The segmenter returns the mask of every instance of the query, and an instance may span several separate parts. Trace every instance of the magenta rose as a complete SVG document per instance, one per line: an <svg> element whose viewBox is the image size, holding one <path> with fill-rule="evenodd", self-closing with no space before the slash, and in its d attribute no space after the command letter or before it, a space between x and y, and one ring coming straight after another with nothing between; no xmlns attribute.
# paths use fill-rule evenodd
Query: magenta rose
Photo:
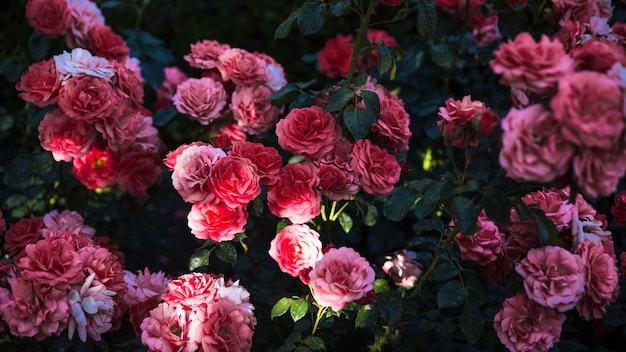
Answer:
<svg viewBox="0 0 626 352"><path fill-rule="evenodd" d="M320 72L329 78L342 78L347 75L350 65L353 50L352 47L353 35L350 34L346 35L338 34L335 38L328 40L318 54L318 59L320 67Z"/></svg>
<svg viewBox="0 0 626 352"><path fill-rule="evenodd" d="M253 54L245 50L237 48L231 48L224 51L218 56L217 67L224 81L231 81L237 85L250 86L264 83L266 79L265 70L265 63Z"/></svg>
<svg viewBox="0 0 626 352"><path fill-rule="evenodd" d="M438 119L437 123L440 129L440 133L444 138L444 142L458 148L464 148L469 145L472 146L477 146L481 137L485 136L495 131L498 126L499 120L499 116L493 112L480 101L473 101L469 95L458 101L450 98L445 102L446 106L439 108Z"/></svg>
<svg viewBox="0 0 626 352"><path fill-rule="evenodd" d="M611 208L611 212L614 217L615 224L622 225L626 225L626 190L620 192L615 196L613 205Z"/></svg>
<svg viewBox="0 0 626 352"><path fill-rule="evenodd" d="M258 172L256 167L249 159L236 156L227 156L217 160L210 170L209 187L218 201L224 202L227 206L234 207L244 207L251 201L259 195L261 191Z"/></svg>
<svg viewBox="0 0 626 352"><path fill-rule="evenodd" d="M133 150L125 152L122 156L118 165L118 174L117 181L123 191L135 197L146 195L148 188L156 183L162 171L160 156L153 151L138 148Z"/></svg>
<svg viewBox="0 0 626 352"><path fill-rule="evenodd" d="M567 250L556 246L547 246L531 249L526 256L515 269L524 278L524 286L529 298L542 305L556 309L561 312L573 309L582 298L585 290L585 282L586 270L583 259L577 254L573 254Z"/></svg>
<svg viewBox="0 0 626 352"><path fill-rule="evenodd" d="M378 120L372 126L372 131L377 132L383 146L387 149L393 152L405 152L409 150L408 144L412 134L409 128L410 122L410 117L404 108L404 104L400 99L387 97L380 100L380 115Z"/></svg>
<svg viewBox="0 0 626 352"><path fill-rule="evenodd" d="M37 32L51 38L57 37L65 34L70 28L72 16L67 0L29 0L26 4L25 16L30 26Z"/></svg>
<svg viewBox="0 0 626 352"><path fill-rule="evenodd" d="M569 192L558 191L546 189L541 190L529 193L522 197L522 201L529 207L534 207L542 210L550 221L555 225L556 229L560 232L569 228L572 224L575 204L570 203ZM581 198L577 198L576 203L586 202Z"/></svg>
<svg viewBox="0 0 626 352"><path fill-rule="evenodd" d="M61 82L56 67L56 63L54 59L50 59L31 64L27 70L23 73L15 87L20 92L19 97L26 101L34 104L39 107L43 107L54 104L58 101Z"/></svg>
<svg viewBox="0 0 626 352"><path fill-rule="evenodd" d="M503 303L502 307L499 312L495 315L493 326L501 343L507 347L510 351L536 351L547 352L555 343L559 341L562 329L562 325L566 319L565 314L556 312L554 309L543 306L530 299L527 295L522 293L506 299Z"/></svg>
<svg viewBox="0 0 626 352"><path fill-rule="evenodd" d="M210 186L209 180L211 169L218 159L226 156L223 150L207 145L200 145L192 144L185 147L179 155L175 159L175 164L173 168L172 181L174 187L186 202L211 202L215 197ZM177 151L182 148L182 146L173 152L175 157ZM171 160L169 153L167 158Z"/></svg>
<svg viewBox="0 0 626 352"><path fill-rule="evenodd" d="M204 125L208 124L221 116L222 109L226 106L227 100L227 94L222 84L207 77L198 79L194 78L188 79L177 87L177 91L173 98L174 105L180 113L189 115L191 119L195 120Z"/></svg>
<svg viewBox="0 0 626 352"><path fill-rule="evenodd" d="M287 218L293 223L300 224L307 222L320 214L321 208L321 195L317 188L319 182L319 178L315 171L314 167L309 164L288 164L281 169L278 175L278 181L273 185L268 188L267 199L269 211L278 217Z"/></svg>
<svg viewBox="0 0 626 352"><path fill-rule="evenodd" d="M172 309L168 303L163 302L150 311L148 316L144 318L140 325L141 335L141 342L151 350L156 351L172 351L195 350L198 346L189 341L189 330L190 321L179 315L174 313L174 309Z"/></svg>
<svg viewBox="0 0 626 352"><path fill-rule="evenodd" d="M574 155L572 162L573 178L580 188L582 193L587 196L594 198L598 196L609 196L616 190L620 179L626 171L626 153L622 150L617 149L607 150L595 148L584 148Z"/></svg>
<svg viewBox="0 0 626 352"><path fill-rule="evenodd" d="M270 185L275 184L282 165L282 158L276 149L272 147L267 147L260 143L254 143L245 141L241 141L233 144L228 154L248 159L252 164L256 166L260 181L261 184Z"/></svg>
<svg viewBox="0 0 626 352"><path fill-rule="evenodd" d="M597 319L602 319L606 313L607 306L615 301L619 294L620 289L618 281L619 277L617 262L609 253L605 253L603 246L594 244L593 242L588 241L580 244L576 249L576 253L581 255L586 268L585 289L585 294L576 307L581 317L586 320Z"/></svg>
<svg viewBox="0 0 626 352"><path fill-rule="evenodd" d="M284 227L275 237L271 242L269 251L269 255L277 262L282 272L286 273L297 278L303 269L315 267L315 263L322 257L322 244L319 238L319 233L306 225L295 224Z"/></svg>
<svg viewBox="0 0 626 352"><path fill-rule="evenodd" d="M336 124L336 120L332 113L326 112L320 107L316 106L302 108L296 108L289 112L287 116L276 124L276 133L279 145L284 149L295 154L299 154L311 159L318 159L333 149L333 145L341 139L341 130L340 126Z"/></svg>
<svg viewBox="0 0 626 352"><path fill-rule="evenodd" d="M398 182L400 178L401 169L395 157L384 150L373 144L368 139L363 139L356 142L352 151L350 161L350 165L353 169L363 190L369 194L376 196L383 196L387 195L393 191L394 184Z"/></svg>
<svg viewBox="0 0 626 352"><path fill-rule="evenodd" d="M334 311L340 311L352 302L360 299L373 290L375 275L374 271L367 260L353 249L348 247L342 247L338 248L332 248L322 256L322 257L316 264L314 269L309 273L310 285L314 298L318 304L325 307L329 307Z"/></svg>
<svg viewBox="0 0 626 352"><path fill-rule="evenodd" d="M242 141L246 141L248 136L244 131L242 131L238 124L234 122L227 122L224 126L220 126L212 125L212 133L214 134L212 140L216 147L221 148L227 148L233 145L234 143Z"/></svg>
<svg viewBox="0 0 626 352"><path fill-rule="evenodd" d="M124 303L129 305L140 304L156 298L160 299L162 294L167 291L167 286L171 280L162 271L156 272L151 272L147 267L142 271L138 270L136 274L129 271L125 270L124 281L128 284L128 289L124 297Z"/></svg>
<svg viewBox="0 0 626 352"><path fill-rule="evenodd" d="M592 38L584 42L584 43L581 47L577 47L572 50L572 56L576 62L577 70L583 71L584 70L595 71L605 73L615 64L621 64L622 66L626 66L626 51L621 43L616 43L609 40Z"/></svg>
<svg viewBox="0 0 626 352"><path fill-rule="evenodd" d="M51 152L54 160L70 162L76 158L80 158L88 152L92 144L96 138L96 134L93 125L65 115L59 108L46 113L43 119L38 126L39 138L42 148Z"/></svg>
<svg viewBox="0 0 626 352"><path fill-rule="evenodd" d="M190 65L192 67L203 69L212 69L217 67L217 62L219 55L231 47L227 44L218 43L218 41L205 39L190 45L190 54L185 55L184 58Z"/></svg>
<svg viewBox="0 0 626 352"><path fill-rule="evenodd" d="M482 210L477 219L476 225L481 229L472 235L466 235L460 232L455 236L455 240L459 246L461 259L471 261L479 265L484 266L497 260L504 252L504 237L495 223L487 218L485 212Z"/></svg>
<svg viewBox="0 0 626 352"><path fill-rule="evenodd" d="M273 93L271 89L264 85L256 85L254 86L238 86L233 93L230 108L233 112L233 116L242 130L250 135L263 136L273 127L278 117L280 110L272 105L269 98Z"/></svg>
<svg viewBox="0 0 626 352"><path fill-rule="evenodd" d="M244 231L248 216L246 208L242 206L229 207L225 203L194 203L188 216L188 225L193 235L200 239L210 239L215 242L228 241L233 239L235 235Z"/></svg>
<svg viewBox="0 0 626 352"><path fill-rule="evenodd" d="M58 105L65 114L69 116L89 123L93 123L109 116L117 106L118 102L118 98L109 82L101 78L88 75L80 75L66 80L60 91Z"/></svg>

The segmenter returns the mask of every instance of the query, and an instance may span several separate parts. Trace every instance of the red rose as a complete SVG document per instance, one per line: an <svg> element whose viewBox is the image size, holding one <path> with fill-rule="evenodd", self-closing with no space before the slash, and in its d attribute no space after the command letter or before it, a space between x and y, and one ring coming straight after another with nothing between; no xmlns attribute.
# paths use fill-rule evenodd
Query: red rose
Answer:
<svg viewBox="0 0 626 352"><path fill-rule="evenodd" d="M299 224L307 222L320 214L321 208L321 193L316 189L319 183L319 178L310 164L288 164L278 173L278 180L274 185L269 187L267 196L268 206L271 213L279 217L287 218L293 223Z"/></svg>
<svg viewBox="0 0 626 352"><path fill-rule="evenodd" d="M145 195L149 187L156 183L162 171L160 157L153 152L141 149L135 149L124 154L121 159L118 165L119 172L117 182L124 191L135 197Z"/></svg>
<svg viewBox="0 0 626 352"><path fill-rule="evenodd" d="M79 75L68 79L62 87L60 93L58 104L65 114L71 117L92 123L105 118L112 113L113 110L117 108L118 99L111 85L104 79L88 75Z"/></svg>
<svg viewBox="0 0 626 352"><path fill-rule="evenodd" d="M277 176L282 165L282 158L276 149L271 147L267 147L262 144L243 141L234 143L229 151L229 155L233 155L248 159L256 166L261 184L272 185L277 182Z"/></svg>
<svg viewBox="0 0 626 352"><path fill-rule="evenodd" d="M626 191L622 191L616 195L614 200L615 200L614 204L611 209L611 212L614 217L614 222L619 225L626 225Z"/></svg>
<svg viewBox="0 0 626 352"><path fill-rule="evenodd" d="M210 170L209 187L212 191L216 199L231 207L238 207L245 206L257 196L261 193L258 171L256 167L249 159L231 155L217 160Z"/></svg>
<svg viewBox="0 0 626 352"><path fill-rule="evenodd" d="M345 77L349 69L353 50L352 45L353 36L338 34L335 38L328 40L319 53L318 59L320 66L320 72L330 78L340 78Z"/></svg>
<svg viewBox="0 0 626 352"><path fill-rule="evenodd" d="M334 145L341 137L341 128L336 123L335 117L331 113L325 112L321 107L315 106L310 107L293 109L287 116L276 124L276 133L279 145L287 151L313 159L317 159L332 150Z"/></svg>
<svg viewBox="0 0 626 352"><path fill-rule="evenodd" d="M72 15L67 0L29 0L26 5L26 11L25 15L29 25L37 32L52 38L66 34L70 27L72 19Z"/></svg>
<svg viewBox="0 0 626 352"><path fill-rule="evenodd" d="M22 91L19 95L19 97L40 107L51 105L57 102L61 85L54 58L35 63L28 67L27 71L23 73L15 87L17 91Z"/></svg>
<svg viewBox="0 0 626 352"><path fill-rule="evenodd" d="M118 159L117 155L110 150L107 146L102 146L98 143L94 143L91 148L86 154L79 158L74 159L72 170L76 178L88 188L93 189L101 188L115 184L118 172L118 166L117 168Z"/></svg>
<svg viewBox="0 0 626 352"><path fill-rule="evenodd" d="M97 56L103 57L109 60L114 60L118 62L124 62L126 58L130 56L130 50L126 43L121 36L113 32L113 30L108 25L100 25L92 28L89 32L90 42L90 46L94 54Z"/></svg>
<svg viewBox="0 0 626 352"><path fill-rule="evenodd" d="M23 218L12 224L9 228L4 237L4 248L10 256L12 256L16 259L23 256L26 245L34 243L43 238L41 230L44 226L43 217L35 217L33 218Z"/></svg>

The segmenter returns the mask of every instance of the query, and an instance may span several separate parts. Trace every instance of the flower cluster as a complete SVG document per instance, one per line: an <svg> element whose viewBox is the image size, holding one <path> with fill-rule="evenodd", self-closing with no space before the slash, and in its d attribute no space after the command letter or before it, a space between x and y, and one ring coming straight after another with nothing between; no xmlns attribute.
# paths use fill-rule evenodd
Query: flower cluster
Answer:
<svg viewBox="0 0 626 352"><path fill-rule="evenodd" d="M502 38L498 25L499 18L495 11L486 0L435 0L434 5L440 8L445 12L461 20L465 20L468 13L469 15L468 27L472 32L472 38L476 46L483 47L498 41ZM506 3L512 8L523 7L527 5L527 0L507 0Z"/></svg>
<svg viewBox="0 0 626 352"><path fill-rule="evenodd" d="M493 112L480 101L473 101L470 96L466 96L460 101L449 98L445 103L445 107L440 107L439 111L437 124L446 144L459 148L463 148L468 146L477 146L481 137L486 136L494 132L499 125L500 116Z"/></svg>
<svg viewBox="0 0 626 352"><path fill-rule="evenodd" d="M550 182L560 177L568 177L578 184L582 193L590 197L607 196L615 191L619 180L626 171L626 118L624 112L626 51L623 38L606 23L612 12L610 8L588 6L587 2L564 2L556 3L555 11L566 16L560 19L560 30L551 39L544 34L538 42L527 32L521 33L511 41L501 44L490 64L494 72L501 75L501 83L511 87L516 106L510 110L503 122L502 148L499 158L509 177L528 181ZM609 2L589 1L596 5ZM541 103L546 98L547 104Z"/></svg>

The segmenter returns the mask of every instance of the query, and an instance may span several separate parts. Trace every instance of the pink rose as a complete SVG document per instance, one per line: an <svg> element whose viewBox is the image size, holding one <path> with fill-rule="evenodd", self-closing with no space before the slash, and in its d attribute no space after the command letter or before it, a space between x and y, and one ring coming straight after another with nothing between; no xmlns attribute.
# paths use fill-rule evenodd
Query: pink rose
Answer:
<svg viewBox="0 0 626 352"><path fill-rule="evenodd" d="M246 352L251 350L254 331L254 323L246 313L237 305L225 299L221 299L215 303L207 306L206 313L206 320L201 324L202 334L201 345L203 351L237 351Z"/></svg>
<svg viewBox="0 0 626 352"><path fill-rule="evenodd" d="M280 110L272 105L269 98L273 93L271 89L264 85L256 85L254 86L238 86L233 93L230 108L233 112L233 116L242 130L250 135L263 136L273 127L278 117Z"/></svg>
<svg viewBox="0 0 626 352"><path fill-rule="evenodd" d="M626 66L626 51L621 43L617 43L604 39L599 39L593 38L586 41L581 47L572 49L572 54L577 66L577 70L583 71L584 70L595 71L605 73L615 64L621 64L622 66Z"/></svg>
<svg viewBox="0 0 626 352"><path fill-rule="evenodd" d="M158 143L154 138L158 139L158 132L153 125L152 117L144 115L141 111L136 110L129 106L121 105L109 119L95 123L96 130L101 133L104 140L106 140L110 149L122 154L143 142L142 149L150 149L151 144L150 141ZM159 147L153 146L156 152Z"/></svg>
<svg viewBox="0 0 626 352"><path fill-rule="evenodd" d="M466 235L460 232L455 236L455 240L459 246L461 259L471 261L482 267L497 260L503 254L504 248L504 237L495 223L487 218L485 212L481 211L475 224L481 229L472 235Z"/></svg>
<svg viewBox="0 0 626 352"><path fill-rule="evenodd" d="M183 307L190 308L199 306L203 304L208 304L216 302L219 298L217 288L217 276L205 273L189 273L184 274L173 280L168 285L168 291L163 296L163 300L169 304L172 308L179 307Z"/></svg>
<svg viewBox="0 0 626 352"><path fill-rule="evenodd" d="M579 200L578 197L574 203L570 203L569 192L556 191L543 189L539 191L529 193L522 197L522 200L528 207L541 209L549 220L555 225L556 229L560 232L565 230L571 226L573 219L575 203L585 202L582 196Z"/></svg>
<svg viewBox="0 0 626 352"><path fill-rule="evenodd" d="M189 321L186 319L178 319L179 315L175 314L173 309L165 301L150 311L149 316L142 321L140 326L141 332L141 342L152 351L194 351L198 346L189 342Z"/></svg>
<svg viewBox="0 0 626 352"><path fill-rule="evenodd" d="M369 194L376 196L385 196L392 192L394 188L394 184L398 182L400 178L401 169L395 157L384 150L373 144L368 139L363 139L356 142L352 151L350 161L350 165L353 169L363 190Z"/></svg>
<svg viewBox="0 0 626 352"><path fill-rule="evenodd" d="M142 82L139 76L130 68L120 63L114 62L113 67L114 67L115 75L112 80L113 87L115 88L116 93L120 96L128 99L137 104L143 104L144 92Z"/></svg>
<svg viewBox="0 0 626 352"><path fill-rule="evenodd" d="M352 45L353 36L350 34L346 35L338 34L335 38L328 40L325 44L324 48L321 49L319 53L318 59L320 67L320 72L330 78L341 78L347 75L350 65L353 50Z"/></svg>
<svg viewBox="0 0 626 352"><path fill-rule="evenodd" d="M334 311L340 311L352 302L360 299L373 289L375 274L368 261L351 248L347 247L342 247L331 249L323 255L309 275L313 296L317 303L325 307L329 307Z"/></svg>
<svg viewBox="0 0 626 352"><path fill-rule="evenodd" d="M65 34L70 28L72 17L67 0L29 0L26 4L25 16L30 26L37 32L51 38L57 37Z"/></svg>
<svg viewBox="0 0 626 352"><path fill-rule="evenodd" d="M124 60L130 56L130 50L123 38L117 34L107 25L99 25L90 29L89 34L89 41L90 47L94 54L98 56L103 57L109 60L114 60L120 62L124 62Z"/></svg>
<svg viewBox="0 0 626 352"><path fill-rule="evenodd" d="M479 47L484 47L489 45L494 42L501 40L502 36L499 30L498 23L499 19L497 15L487 17L483 23L478 27L474 28L472 32L473 38L474 43Z"/></svg>
<svg viewBox="0 0 626 352"><path fill-rule="evenodd" d="M623 150L615 149L611 149L607 150L595 148L585 148L574 155L572 162L573 178L581 189L581 193L592 198L599 196L609 196L616 190L620 179L626 171L626 154Z"/></svg>
<svg viewBox="0 0 626 352"><path fill-rule="evenodd" d="M44 226L43 217L35 217L33 218L23 218L10 225L9 229L4 235L4 248L10 256L14 257L16 260L24 255L25 255L25 247L29 244L33 244L43 238L41 231Z"/></svg>
<svg viewBox="0 0 626 352"><path fill-rule="evenodd" d="M316 163L320 179L320 183L319 187L323 194L333 201L348 200L353 195L357 194L360 189L357 177L349 162L353 146L348 140L342 140L335 145L333 150L325 155Z"/></svg>
<svg viewBox="0 0 626 352"><path fill-rule="evenodd" d="M156 183L162 171L160 156L152 151L140 149L136 149L127 152L122 156L118 166L119 171L117 181L123 191L135 197L146 195L148 188Z"/></svg>
<svg viewBox="0 0 626 352"><path fill-rule="evenodd" d="M186 202L211 202L215 198L209 182L210 172L214 164L221 158L226 156L223 150L207 145L199 145L194 144L186 146L176 158L174 168L172 175L172 183L174 187ZM176 153L182 146L173 152Z"/></svg>
<svg viewBox="0 0 626 352"><path fill-rule="evenodd" d="M581 317L586 320L597 319L602 319L606 313L607 306L615 301L619 294L620 289L618 281L619 277L617 265L617 261L609 254L605 252L603 247L592 242L582 242L576 249L576 253L581 255L586 268L585 287L585 294L576 307Z"/></svg>
<svg viewBox="0 0 626 352"><path fill-rule="evenodd" d="M316 263L322 256L322 244L319 238L320 234L306 225L295 224L284 227L275 237L271 242L269 251L269 255L277 262L282 272L286 273L292 276L297 277L302 270L308 268L314 268Z"/></svg>
<svg viewBox="0 0 626 352"><path fill-rule="evenodd" d="M176 164L176 160L179 155L190 146L210 146L212 145L199 141L197 141L190 144L182 144L175 149L167 153L166 157L163 161L165 166L171 171L174 171Z"/></svg>
<svg viewBox="0 0 626 352"><path fill-rule="evenodd" d="M197 79L191 77L177 87L177 91L173 98L174 105L180 113L189 115L191 119L195 120L204 125L208 124L221 116L221 112L227 102L227 95L221 83L217 82L209 77Z"/></svg>
<svg viewBox="0 0 626 352"><path fill-rule="evenodd" d="M227 241L231 240L239 233L244 232L248 217L248 213L245 207L241 206L230 207L225 204L221 203L194 203L188 216L188 225L193 235L200 239L210 239L216 242Z"/></svg>
<svg viewBox="0 0 626 352"><path fill-rule="evenodd" d="M281 169L278 175L278 181L273 185L268 188L267 199L269 211L278 217L287 218L293 223L300 224L307 222L320 214L321 208L321 194L316 188L319 183L319 178L315 172L314 168L308 164L288 164Z"/></svg>
<svg viewBox="0 0 626 352"><path fill-rule="evenodd" d="M378 120L372 126L372 131L377 132L383 146L387 149L393 152L405 152L409 150L409 141L412 134L409 128L410 122L410 116L405 110L403 102L396 98L386 97L380 100L380 115Z"/></svg>
<svg viewBox="0 0 626 352"><path fill-rule="evenodd" d="M539 248L541 245L537 232L536 223L533 217L526 221L521 220L515 208L512 207L510 217L511 222L505 231L506 237L504 248L505 255L514 263L517 263L526 257L529 250L535 248Z"/></svg>
<svg viewBox="0 0 626 352"><path fill-rule="evenodd" d="M499 157L500 164L507 170L507 175L511 178L542 182L549 182L566 173L569 169L571 158L575 151L574 146L562 138L558 130L559 126L550 112L544 109L542 105L538 104L522 109L511 109L501 125L504 131L502 138L502 147Z"/></svg>
<svg viewBox="0 0 626 352"><path fill-rule="evenodd" d="M89 47L89 31L94 27L105 24L104 18L97 4L91 1L67 1L69 2L72 14L71 30L66 35L66 42L69 48L85 47Z"/></svg>
<svg viewBox="0 0 626 352"><path fill-rule="evenodd" d="M177 67L164 67L164 80L158 88L156 92L156 100L157 98L156 109L157 111L161 110L166 107L173 107L172 99L176 93L177 86L181 84L188 79L187 75Z"/></svg>
<svg viewBox="0 0 626 352"><path fill-rule="evenodd" d="M501 343L507 347L510 351L538 351L547 352L555 343L559 341L562 329L562 325L566 319L565 313L558 313L553 309L541 305L530 299L527 295L522 293L506 299L503 303L502 307L499 312L495 315L493 326Z"/></svg>
<svg viewBox="0 0 626 352"><path fill-rule="evenodd" d="M66 81L73 77L80 77L85 75L103 79L107 82L110 82L115 73L113 66L107 59L94 56L87 50L80 48L75 48L70 53L66 52L54 56L57 71L61 81Z"/></svg>
<svg viewBox="0 0 626 352"><path fill-rule="evenodd" d="M218 159L212 167L210 173L209 182L209 186L218 201L224 202L227 206L234 207L246 206L251 201L259 195L261 191L258 172L256 167L249 159L236 156L229 156Z"/></svg>
<svg viewBox="0 0 626 352"><path fill-rule="evenodd" d="M45 239L46 238L53 236L62 231L68 231L77 235L86 237L90 239L94 237L96 230L93 228L84 224L84 219L78 212L74 211L65 210L61 212L57 210L52 210L44 215L43 220L46 227L40 231Z"/></svg>
<svg viewBox="0 0 626 352"><path fill-rule="evenodd" d="M43 107L54 104L58 101L59 93L61 85L56 67L56 62L52 59L36 62L29 66L27 70L23 73L15 87L17 91L22 91L18 96L26 101L34 104L39 107Z"/></svg>
<svg viewBox="0 0 626 352"><path fill-rule="evenodd" d="M412 288L422 274L421 265L415 260L417 253L403 249L404 250L397 251L392 259L387 261L383 264L382 269L385 273L389 275L398 286L408 289Z"/></svg>
<svg viewBox="0 0 626 352"><path fill-rule="evenodd" d="M341 139L341 130L340 126L336 124L336 120L332 113L325 112L321 107L315 106L303 108L296 108L289 112L287 116L276 124L276 133L279 145L284 149L295 154L299 154L311 159L318 159L333 149L333 145Z"/></svg>
<svg viewBox="0 0 626 352"><path fill-rule="evenodd" d="M278 174L282 165L282 158L276 149L272 147L267 147L260 143L256 143L241 141L233 144L228 154L248 159L257 169L261 184L272 185L276 183Z"/></svg>
<svg viewBox="0 0 626 352"><path fill-rule="evenodd" d="M502 74L500 83L518 89L527 89L532 92L540 94L549 94L553 92L559 79L574 70L574 60L566 54L560 41L551 39L543 34L541 40L537 43L528 32L522 32L513 40L500 44L499 49L494 52L496 58L489 62L495 74Z"/></svg>
<svg viewBox="0 0 626 352"><path fill-rule="evenodd" d="M224 81L231 81L238 85L255 85L264 83L266 78L265 73L265 63L253 54L245 50L237 48L231 48L224 51L218 56L217 67Z"/></svg>
<svg viewBox="0 0 626 352"><path fill-rule="evenodd" d="M472 101L470 95L463 97L462 101L456 101L451 97L445 102L446 106L439 109L437 124L444 139L445 143L459 148L463 148L467 146L477 146L482 136L485 136L495 131L498 126L499 120L499 116L493 112L480 101Z"/></svg>
<svg viewBox="0 0 626 352"><path fill-rule="evenodd" d="M529 298L542 305L556 309L561 312L573 309L582 298L585 290L586 269L580 255L572 253L565 249L555 246L547 246L531 249L526 257L515 268L524 280L524 287Z"/></svg>
<svg viewBox="0 0 626 352"><path fill-rule="evenodd" d="M615 224L620 225L626 225L626 190L623 190L616 195L614 199L614 203L611 209L611 213L614 217Z"/></svg>
<svg viewBox="0 0 626 352"><path fill-rule="evenodd" d="M190 65L192 67L203 69L212 69L217 67L218 57L225 51L231 48L228 44L222 44L217 41L205 39L190 45L191 50L190 54L185 55L184 58Z"/></svg>
<svg viewBox="0 0 626 352"><path fill-rule="evenodd" d="M73 160L72 171L77 180L90 189L94 189L106 187L115 184L118 178L118 156L114 153L106 146L102 146L98 143L94 143L89 151L84 155Z"/></svg>
<svg viewBox="0 0 626 352"><path fill-rule="evenodd" d="M219 127L215 125L212 126L212 131L213 135L212 140L216 147L221 148L227 148L233 145L234 143L242 141L246 141L248 136L239 126L236 122L228 122L223 126Z"/></svg>
<svg viewBox="0 0 626 352"><path fill-rule="evenodd" d="M287 85L285 74L283 67L279 64L271 57L265 54L255 52L254 54L265 63L265 85L270 88L272 92L276 92L282 88Z"/></svg>
<svg viewBox="0 0 626 352"><path fill-rule="evenodd" d="M162 294L166 292L167 286L171 280L162 271L156 272L151 272L147 267L143 271L139 271L135 274L129 271L125 270L124 280L128 286L128 290L124 296L124 303L130 305L139 304L156 298L160 298Z"/></svg>
<svg viewBox="0 0 626 352"><path fill-rule="evenodd" d="M58 103L59 106L64 113L69 116L89 123L93 123L109 116L117 106L119 99L113 90L112 86L104 79L87 75L81 75L66 80L61 88Z"/></svg>
<svg viewBox="0 0 626 352"><path fill-rule="evenodd" d="M38 126L39 138L42 148L51 152L54 160L70 162L75 158L80 158L88 152L96 137L94 126L77 119L72 118L66 115L59 109L55 109L46 113L43 119Z"/></svg>

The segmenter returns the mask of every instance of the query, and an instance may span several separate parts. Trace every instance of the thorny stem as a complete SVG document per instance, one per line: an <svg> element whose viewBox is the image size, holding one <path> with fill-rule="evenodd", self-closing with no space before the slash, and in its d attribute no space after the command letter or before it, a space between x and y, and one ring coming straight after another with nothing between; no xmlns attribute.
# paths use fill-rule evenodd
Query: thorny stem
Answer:
<svg viewBox="0 0 626 352"><path fill-rule="evenodd" d="M318 310L315 322L314 323L311 335L315 335L315 331L316 332L320 321L326 311L327 307L324 307L318 306L319 309Z"/></svg>
<svg viewBox="0 0 626 352"><path fill-rule="evenodd" d="M368 346L370 352L372 352L381 351L382 347L386 344L388 339L391 334L391 333L395 328L395 323L392 323L388 326L384 327L385 331L384 335L381 337L376 336L376 339L373 345Z"/></svg>
<svg viewBox="0 0 626 352"><path fill-rule="evenodd" d="M354 76L356 69L357 59L365 36L365 32L368 26L375 9L376 4L378 3L378 0L370 0L366 12L360 18L360 26L357 30L355 41L353 47L351 62L348 73L346 78L349 82Z"/></svg>

